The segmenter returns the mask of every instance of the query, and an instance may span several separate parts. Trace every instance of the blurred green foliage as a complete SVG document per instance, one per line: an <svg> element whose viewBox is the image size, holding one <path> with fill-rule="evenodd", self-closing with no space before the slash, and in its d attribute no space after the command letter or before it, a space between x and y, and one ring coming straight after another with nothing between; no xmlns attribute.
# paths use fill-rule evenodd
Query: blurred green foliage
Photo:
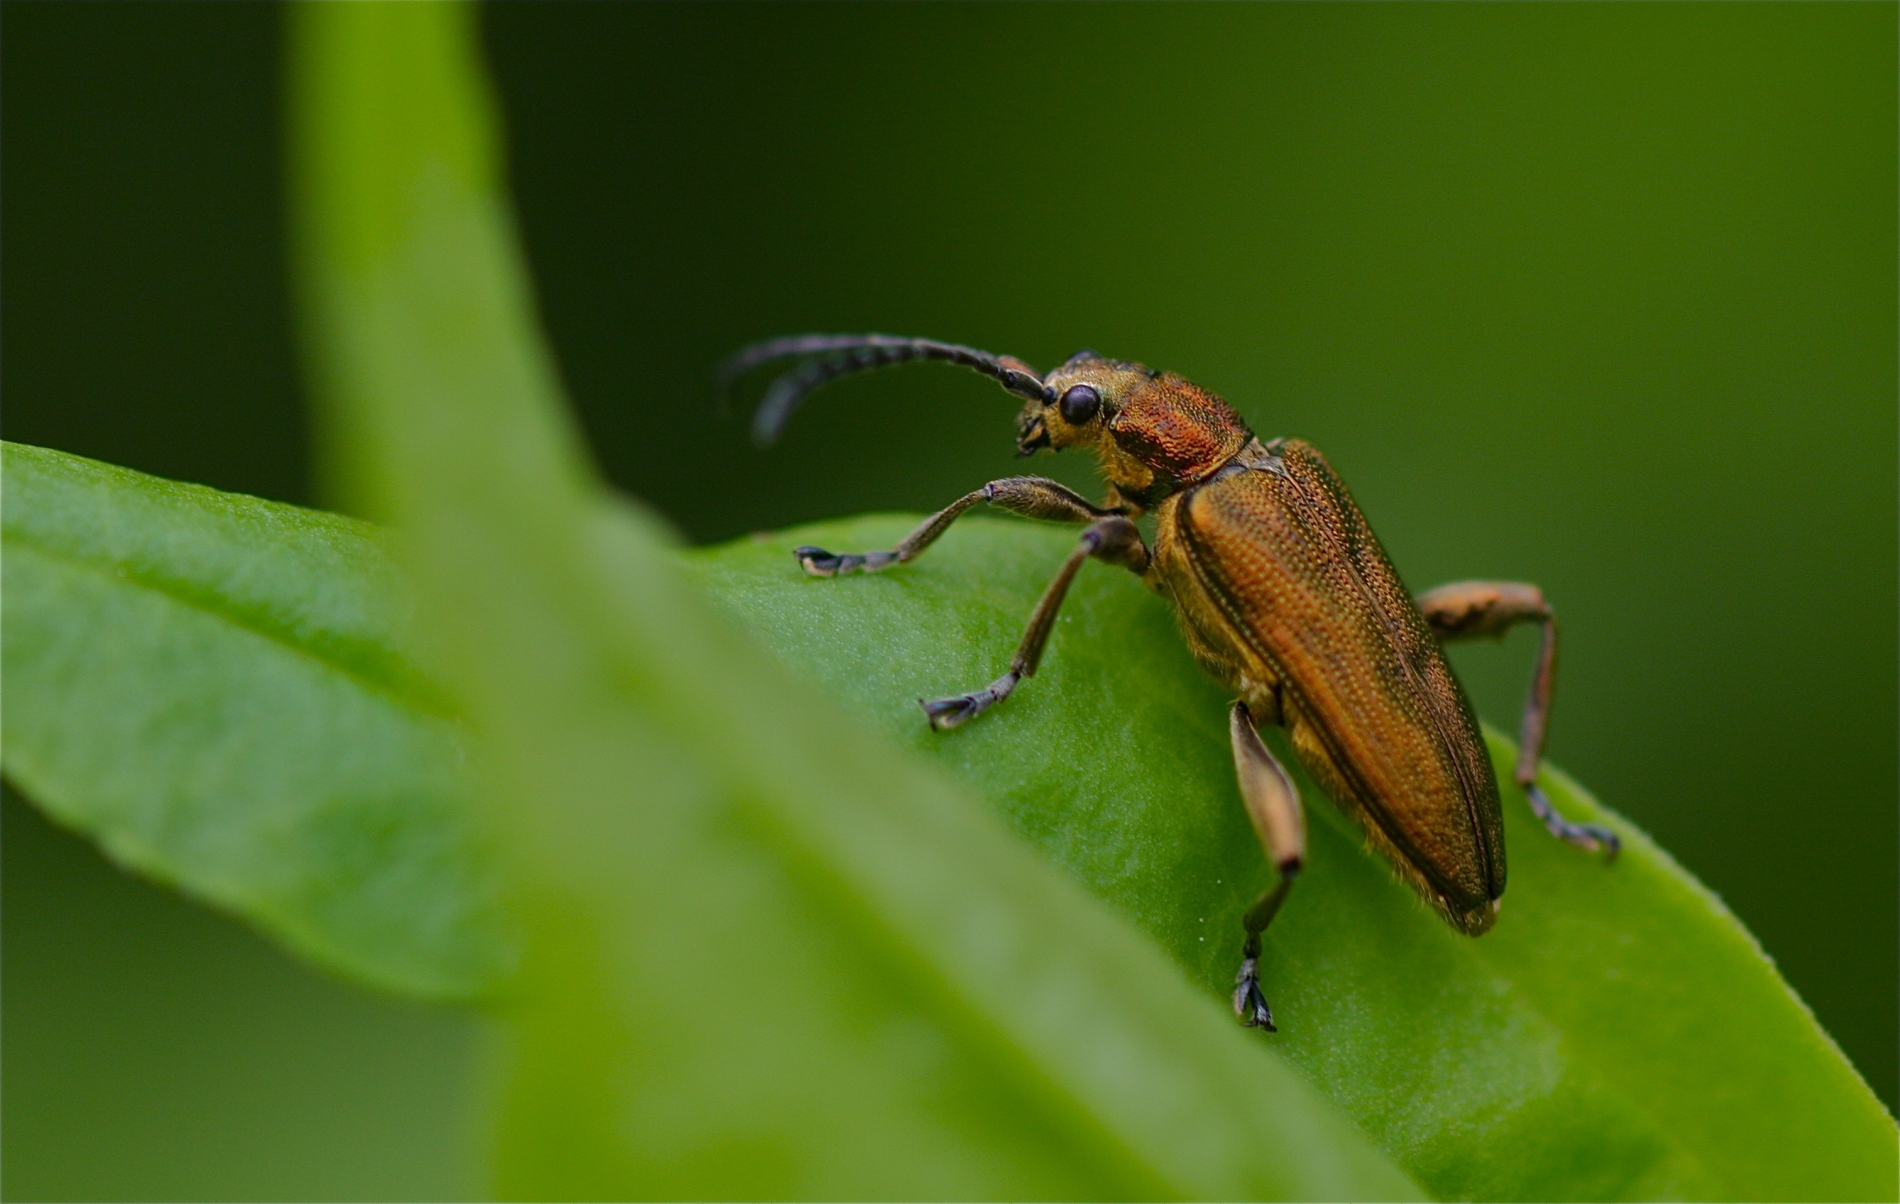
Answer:
<svg viewBox="0 0 1900 1204"><path fill-rule="evenodd" d="M480 1039L476 1019L376 994L320 973L237 922L106 862L89 840L57 828L9 787L5 790L0 871L6 879L8 939L0 953L8 1032L4 1161L6 1198L25 1200L455 1200L472 1198L484 1188L470 1146L479 1084L467 1052Z"/></svg>
<svg viewBox="0 0 1900 1204"><path fill-rule="evenodd" d="M711 361L741 339L793 329L883 328L963 339L1045 362L1083 343L1176 368L1231 397L1261 429L1314 438L1341 467L1413 585L1477 574L1538 579L1558 601L1568 636L1553 751L1724 894L1892 1105L1895 1073L1894 9L1855 6L752 9L499 7L488 13L525 232L559 357L609 473L703 539L868 507L927 508L1008 467L1007 410L952 374L907 374L840 385L765 458L692 405ZM259 7L7 6L4 45L7 434L216 485L306 499L280 261L274 12ZM227 1111L185 1107L134 1120L93 1107L86 1082L46 1072L89 1043L76 1014L104 1015L148 984L168 908L118 928L129 955L80 955L31 925L120 914L77 885L61 907L19 905L27 876L7 875L8 981L60 981L102 1011L7 1009L8 1191L60 1195L54 1122L203 1136ZM1484 713L1514 714L1526 648L1458 654ZM106 1195L220 1194L210 1167L191 1194L130 1158ZM318 1131L287 1068L278 1124ZM130 1092L154 1080L131 1053L97 1064ZM308 1030L275 1047L289 1068L327 1031ZM364 1001L363 1032L398 1022ZM223 1194L287 1195L250 1179ZM146 1148L207 1148L156 1136Z"/></svg>
<svg viewBox="0 0 1900 1204"><path fill-rule="evenodd" d="M488 1004L504 1034L489 1162L505 1199L1182 1198L1405 1199L1420 1192L1341 1111L1171 972L1157 949L1009 834L1000 819L926 763L888 747L744 638L686 579L666 525L613 495L591 471L533 314L532 287L516 241L474 8L461 5L317 5L297 9L291 51L298 276L323 430L355 497L399 525L422 620L422 649L466 709L477 828L490 839L521 961Z"/></svg>

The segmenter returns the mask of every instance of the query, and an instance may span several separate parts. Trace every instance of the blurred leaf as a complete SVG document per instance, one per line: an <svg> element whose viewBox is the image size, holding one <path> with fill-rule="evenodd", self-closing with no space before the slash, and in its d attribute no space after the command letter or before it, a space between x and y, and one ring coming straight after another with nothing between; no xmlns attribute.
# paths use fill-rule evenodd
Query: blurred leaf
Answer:
<svg viewBox="0 0 1900 1204"><path fill-rule="evenodd" d="M410 531L431 646L480 736L477 770L525 946L504 1010L513 1036L497 1152L501 1190L522 1196L1399 1196L1416 1190L1283 1062L1239 1032L1141 937L1010 835L997 817L925 765L864 733L709 612L653 519L611 502L585 463L533 324L490 141L489 108L466 9L432 5L298 7L292 68L304 287L342 481Z"/></svg>
<svg viewBox="0 0 1900 1204"><path fill-rule="evenodd" d="M1266 939L1265 984L1283 1031L1266 1041L1298 1064L1437 1197L1484 1199L1893 1199L1899 1187L1895 1124L1730 912L1644 835L1555 772L1546 785L1566 816L1612 822L1626 837L1625 853L1611 866L1550 839L1515 789L1505 790L1511 881L1497 929L1478 941L1455 934L1390 875L1319 789L1301 778L1312 826L1309 867ZM1073 532L1005 520L968 518L916 563L877 576L811 581L796 569L789 551L802 543L849 551L891 546L915 518L875 516L731 543L690 557L700 581L791 666L896 740L936 756L970 786L999 803L1026 836L1153 936L1213 996L1228 991L1238 959L1241 914L1270 878L1235 792L1222 693L1188 657L1165 604L1126 573L1091 566L1069 596L1039 673L996 710L952 734L931 733L914 700L972 689L1001 672L1037 596L1073 542ZM1514 747L1493 735L1493 759L1508 784Z"/></svg>
<svg viewBox="0 0 1900 1204"><path fill-rule="evenodd" d="M57 820L93 835L121 863L250 919L319 963L390 989L431 997L469 996L501 973L508 958L485 859L466 825L458 723L443 693L419 674L402 648L409 612L380 532L350 519L164 480L55 452L8 443L4 461L6 773Z"/></svg>

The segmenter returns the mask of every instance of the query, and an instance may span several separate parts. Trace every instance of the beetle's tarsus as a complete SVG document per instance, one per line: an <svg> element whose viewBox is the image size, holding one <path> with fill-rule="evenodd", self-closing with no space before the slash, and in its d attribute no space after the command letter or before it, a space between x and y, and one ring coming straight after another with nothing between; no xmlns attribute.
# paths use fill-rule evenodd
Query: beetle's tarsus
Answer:
<svg viewBox="0 0 1900 1204"><path fill-rule="evenodd" d="M874 552L862 554L834 554L824 549L810 546L802 546L794 550L794 557L807 574L816 577L833 577L857 571L874 572L898 561L898 556L893 552Z"/></svg>
<svg viewBox="0 0 1900 1204"><path fill-rule="evenodd" d="M1552 835L1586 851L1604 853L1606 863L1614 861L1620 850L1620 839L1615 832L1601 825L1572 823L1561 816L1539 786L1532 782L1522 787L1534 811Z"/></svg>
<svg viewBox="0 0 1900 1204"><path fill-rule="evenodd" d="M946 731L961 725L1008 696L1022 676L1013 670L984 689L952 698L937 700L919 700L932 728L939 731Z"/></svg>
<svg viewBox="0 0 1900 1204"><path fill-rule="evenodd" d="M1243 1026L1262 1028L1269 1032L1277 1032L1269 1005L1259 985L1258 972L1259 943L1257 936L1249 936L1244 952L1245 958L1236 979L1236 985L1233 995L1233 1008Z"/></svg>

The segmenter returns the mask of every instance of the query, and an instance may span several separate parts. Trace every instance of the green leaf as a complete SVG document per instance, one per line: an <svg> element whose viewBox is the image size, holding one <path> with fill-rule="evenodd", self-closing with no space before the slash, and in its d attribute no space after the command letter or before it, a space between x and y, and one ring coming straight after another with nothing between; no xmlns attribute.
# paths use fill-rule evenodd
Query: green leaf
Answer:
<svg viewBox="0 0 1900 1204"><path fill-rule="evenodd" d="M1416 1190L1278 1057L1240 1033L1135 931L1013 837L994 814L921 760L889 750L709 612L655 521L610 500L586 464L534 325L489 142L488 104L463 8L365 5L296 8L293 89L304 279L334 443L350 457L344 479L409 530L434 659L468 709L485 816L523 935L523 962L502 1007L513 1036L497 1153L502 1191L527 1196L1405 1196Z"/></svg>
<svg viewBox="0 0 1900 1204"><path fill-rule="evenodd" d="M114 859L253 921L319 963L390 989L441 999L472 995L503 973L510 958L484 855L466 823L459 726L445 694L419 673L403 649L409 609L381 534L349 519L164 480L54 452L8 443L4 461L4 677L9 702L3 752L7 774L57 820L95 836Z"/></svg>
<svg viewBox="0 0 1900 1204"><path fill-rule="evenodd" d="M1550 839L1515 789L1505 790L1511 882L1496 930L1477 941L1455 934L1390 874L1313 784L1300 779L1312 824L1309 868L1266 938L1265 984L1283 1031L1265 1040L1319 1084L1436 1197L1486 1199L1892 1199L1898 1191L1895 1124L1733 915L1640 832L1555 771L1546 786L1566 816L1614 824L1627 843L1612 865ZM964 520L917 562L876 576L807 580L789 554L800 543L850 551L892 546L914 517L847 519L693 554L698 580L797 671L893 738L939 761L1008 812L1018 830L1145 930L1213 997L1228 991L1237 964L1241 915L1270 877L1239 803L1225 729L1226 698L1188 657L1165 603L1124 572L1093 566L1077 580L1037 675L980 720L948 734L930 732L914 700L953 694L992 680L1008 660L1031 606L1073 542L1073 532L978 516ZM1515 749L1493 734L1492 755L1506 784Z"/></svg>
<svg viewBox="0 0 1900 1204"><path fill-rule="evenodd" d="M437 994L470 990L508 956L497 927L472 924L490 893L454 789L458 747L439 715L448 708L405 653L408 619L384 536L362 523L133 473L54 452L9 445L5 450L7 767L44 805L144 870L247 915L328 964L398 988ZM1268 936L1267 977L1284 1030L1270 1039L1437 1195L1448 1197L1882 1198L1893 1193L1892 1125L1720 904L1627 824L1625 856L1611 868L1548 840L1515 796L1508 803L1513 882L1498 929L1478 942L1456 937L1395 884L1310 784L1314 858L1297 894ZM1139 923L1218 999L1231 977L1238 912L1266 874L1231 785L1220 695L1187 658L1161 604L1119 572L1092 570L1078 580L1041 673L982 721L945 736L926 730L912 700L990 676L1070 533L970 517L913 566L873 578L806 581L785 552L800 542L860 548L886 544L913 520L880 517L826 525L685 555L695 577L800 673L980 791L1038 845ZM1547 785L1569 815L1602 819L1609 814L1558 774ZM432 789L382 789L384 782L436 783ZM259 794L259 780L291 784L277 795Z"/></svg>

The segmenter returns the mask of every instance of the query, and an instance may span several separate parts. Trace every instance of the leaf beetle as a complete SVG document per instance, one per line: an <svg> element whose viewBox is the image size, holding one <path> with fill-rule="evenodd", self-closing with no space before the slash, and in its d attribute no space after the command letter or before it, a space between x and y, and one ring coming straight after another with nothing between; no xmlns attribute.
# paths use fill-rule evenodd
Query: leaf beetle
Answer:
<svg viewBox="0 0 1900 1204"><path fill-rule="evenodd" d="M866 334L794 336L750 344L719 369L721 395L746 373L771 362L798 361L769 385L753 418L754 439L768 444L808 393L840 375L918 360L944 361L983 372L1024 401L1016 432L1019 455L1092 446L1110 490L1101 506L1048 478L1021 476L991 481L933 514L890 550L841 554L806 546L794 553L805 573L819 577L882 570L913 560L968 510L984 503L1028 518L1081 524L1079 541L1040 598L1006 672L978 690L921 704L933 729L956 728L1008 697L1035 670L1072 579L1089 558L1122 566L1170 600L1195 659L1235 694L1229 725L1240 795L1278 878L1248 911L1232 1006L1244 1025L1275 1029L1259 982L1260 937L1287 896L1305 857L1304 818L1298 788L1259 736L1260 725L1281 726L1298 761L1407 883L1459 932L1478 937L1493 925L1507 880L1500 792L1472 706L1446 660L1441 644L1538 623L1543 636L1521 726L1515 781L1552 835L1613 858L1620 844L1610 829L1565 821L1535 782L1554 689L1558 631L1553 613L1537 586L1510 582L1460 581L1411 596L1343 482L1316 448L1296 438L1258 439L1224 399L1176 374L1082 350L1042 377L1021 360L933 340ZM1153 512L1153 543L1144 542L1134 519Z"/></svg>

